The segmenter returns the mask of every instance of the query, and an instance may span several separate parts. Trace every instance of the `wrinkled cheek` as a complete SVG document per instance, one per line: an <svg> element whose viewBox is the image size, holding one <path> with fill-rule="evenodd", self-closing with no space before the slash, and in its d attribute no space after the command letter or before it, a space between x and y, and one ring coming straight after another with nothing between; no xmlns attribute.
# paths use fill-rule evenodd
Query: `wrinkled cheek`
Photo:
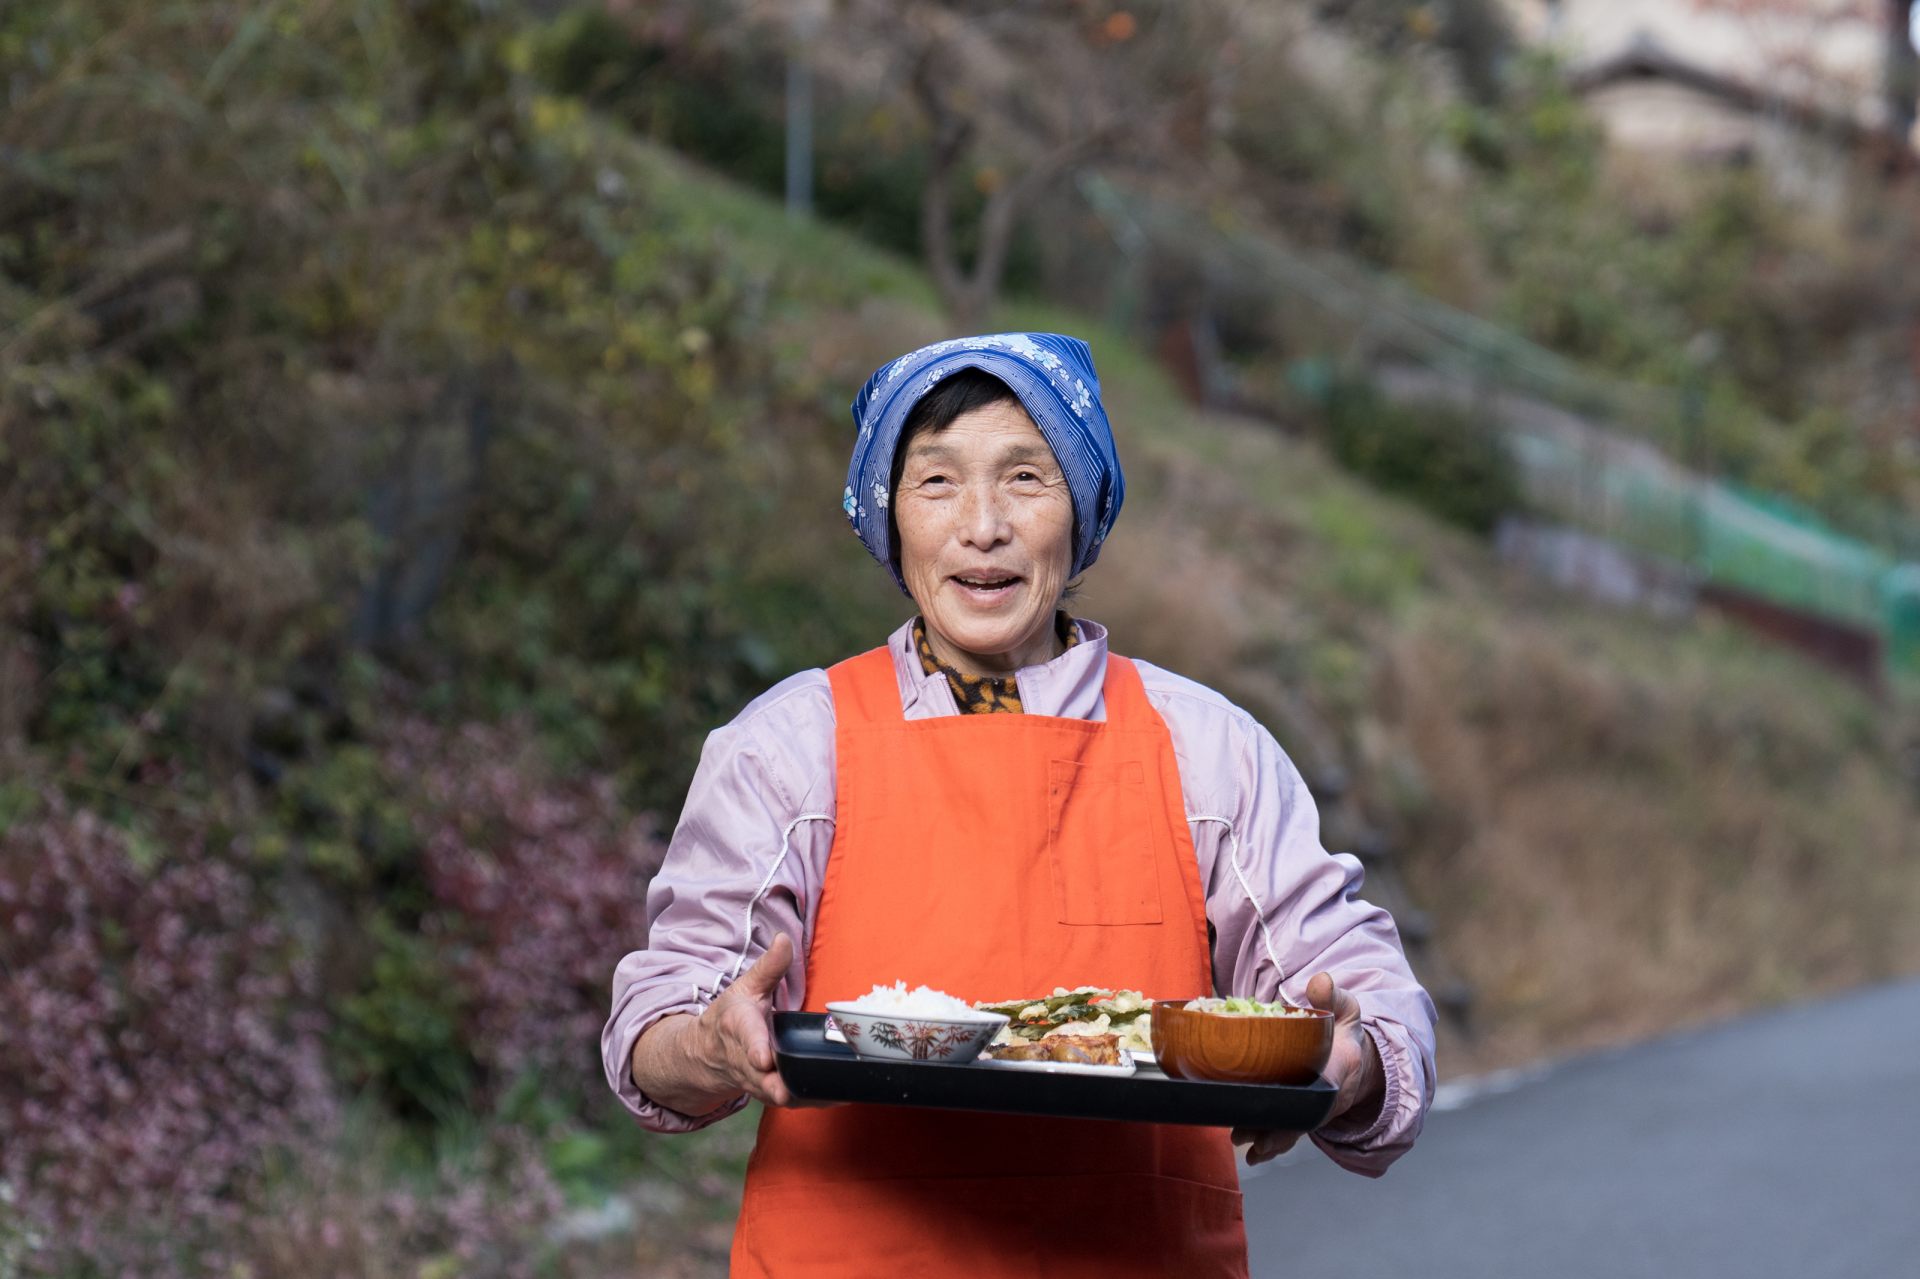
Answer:
<svg viewBox="0 0 1920 1279"><path fill-rule="evenodd" d="M910 594L916 602L924 607L927 592L934 583L935 577L926 548L938 545L937 532L924 516L914 517L898 512L895 523L896 533L895 543L899 556L901 573Z"/></svg>

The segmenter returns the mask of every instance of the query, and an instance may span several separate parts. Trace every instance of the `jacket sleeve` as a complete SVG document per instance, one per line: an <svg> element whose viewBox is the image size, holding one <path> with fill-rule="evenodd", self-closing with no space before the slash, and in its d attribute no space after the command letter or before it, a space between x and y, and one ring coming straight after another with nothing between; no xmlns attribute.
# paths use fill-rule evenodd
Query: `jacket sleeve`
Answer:
<svg viewBox="0 0 1920 1279"><path fill-rule="evenodd" d="M1391 915L1360 897L1365 871L1351 854L1331 854L1321 845L1318 812L1300 774L1268 731L1240 713L1232 759L1219 760L1227 785L1199 786L1197 794L1214 794L1213 811L1188 811L1207 885L1208 911L1216 932L1214 958L1216 980L1223 993L1303 1002L1308 979L1323 970L1356 996L1385 1072L1385 1100L1377 1119L1363 1125L1336 1120L1312 1135L1316 1144L1345 1169L1376 1177L1411 1146L1422 1125L1434 1088L1435 1011L1431 999L1412 974Z"/></svg>
<svg viewBox="0 0 1920 1279"><path fill-rule="evenodd" d="M825 674L815 670L788 680L749 706L733 723L710 734L662 867L649 886L646 905L647 931L643 947L624 956L613 975L611 1015L602 1034L603 1065L609 1085L642 1126L658 1132L686 1132L705 1126L743 1107L745 1099L704 1116L688 1116L657 1105L636 1088L630 1069L634 1045L646 1030L667 1014L700 1012L783 932L794 940L794 962L775 997L778 1008L796 1009L804 999L805 954L833 832L833 715Z"/></svg>

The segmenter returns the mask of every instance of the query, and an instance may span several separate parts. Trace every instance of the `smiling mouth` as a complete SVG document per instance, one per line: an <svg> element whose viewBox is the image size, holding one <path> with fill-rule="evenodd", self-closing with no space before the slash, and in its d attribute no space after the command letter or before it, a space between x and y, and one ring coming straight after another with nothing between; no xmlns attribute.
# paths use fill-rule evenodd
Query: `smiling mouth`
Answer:
<svg viewBox="0 0 1920 1279"><path fill-rule="evenodd" d="M1008 574L982 574L978 575L954 575L950 580L966 590L974 592L989 593L1006 589L1022 581L1021 576Z"/></svg>

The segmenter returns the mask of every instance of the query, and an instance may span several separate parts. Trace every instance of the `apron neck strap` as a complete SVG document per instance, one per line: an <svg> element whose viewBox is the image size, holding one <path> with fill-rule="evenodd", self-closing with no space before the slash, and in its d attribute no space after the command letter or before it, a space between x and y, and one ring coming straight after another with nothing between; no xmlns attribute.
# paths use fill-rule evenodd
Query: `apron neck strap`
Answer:
<svg viewBox="0 0 1920 1279"><path fill-rule="evenodd" d="M891 651L884 645L836 664L828 670L837 719L874 725L904 722L899 684ZM1153 714L1137 669L1130 659L1109 653L1102 688L1108 724L1131 726L1147 721Z"/></svg>

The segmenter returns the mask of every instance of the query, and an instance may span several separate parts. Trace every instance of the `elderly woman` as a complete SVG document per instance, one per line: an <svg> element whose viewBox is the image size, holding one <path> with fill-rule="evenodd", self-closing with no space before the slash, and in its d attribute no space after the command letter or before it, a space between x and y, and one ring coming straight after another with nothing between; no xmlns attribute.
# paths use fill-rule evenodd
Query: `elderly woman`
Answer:
<svg viewBox="0 0 1920 1279"><path fill-rule="evenodd" d="M1337 1012L1334 1117L1312 1140L1342 1166L1376 1176L1414 1141L1433 1087L1433 1006L1408 969L1390 917L1359 899L1360 865L1319 846L1316 811L1298 774L1269 733L1209 688L1109 650L1105 628L1061 609L1068 583L1094 562L1122 504L1123 478L1086 344L1057 334L1010 334L947 341L907 354L876 372L852 406L858 434L842 505L860 538L919 609L880 649L784 680L709 738L666 861L649 889L649 945L620 962L602 1051L610 1084L644 1126L668 1133L712 1124L756 1098L766 1103L732 1252L735 1276L1049 1273L1245 1275L1246 1249L1230 1138L1220 1130L858 1106L797 1108L774 1068L769 1010L816 1009L898 978L981 1000L1094 983L1169 998L1232 994L1311 1003ZM1298 1133L1233 1133L1255 1163L1291 1147Z"/></svg>

